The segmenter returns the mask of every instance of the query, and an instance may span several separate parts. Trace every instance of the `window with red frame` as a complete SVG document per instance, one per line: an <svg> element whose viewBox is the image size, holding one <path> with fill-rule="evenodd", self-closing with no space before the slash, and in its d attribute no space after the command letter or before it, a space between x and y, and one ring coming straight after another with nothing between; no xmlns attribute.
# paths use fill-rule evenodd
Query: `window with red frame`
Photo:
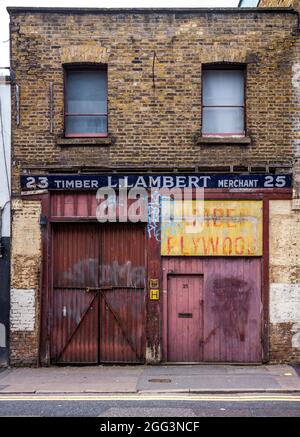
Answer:
<svg viewBox="0 0 300 437"><path fill-rule="evenodd" d="M65 68L65 137L106 137L108 127L107 104L107 69L103 68L81 67Z"/></svg>
<svg viewBox="0 0 300 437"><path fill-rule="evenodd" d="M210 66L203 69L203 73L202 78L203 82L202 87L202 134L205 136L245 136L245 69L238 67L222 67Z"/></svg>

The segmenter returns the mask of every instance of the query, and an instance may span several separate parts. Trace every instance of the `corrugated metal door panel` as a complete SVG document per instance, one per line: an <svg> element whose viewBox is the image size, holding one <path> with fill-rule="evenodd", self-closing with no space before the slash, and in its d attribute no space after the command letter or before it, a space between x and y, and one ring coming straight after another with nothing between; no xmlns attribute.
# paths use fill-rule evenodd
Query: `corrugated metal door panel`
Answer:
<svg viewBox="0 0 300 437"><path fill-rule="evenodd" d="M67 223L54 225L53 244L53 288L52 309L51 354L52 362L87 363L102 362L143 362L145 353L145 283L146 279L145 256L145 234L143 225L117 223L112 225Z"/></svg>
<svg viewBox="0 0 300 437"><path fill-rule="evenodd" d="M144 358L144 320L143 316L144 312L144 289L125 289L120 288L109 291L105 291L101 294L100 307L100 362L143 362Z"/></svg>
<svg viewBox="0 0 300 437"><path fill-rule="evenodd" d="M199 276L188 276L184 275L170 275L168 281L168 292L169 296L168 303L168 361L179 362L198 362L201 360L202 318L201 310L202 288L202 278Z"/></svg>
<svg viewBox="0 0 300 437"><path fill-rule="evenodd" d="M134 287L145 288L145 237L144 226L139 224L116 223L103 226L102 244L100 266L100 285Z"/></svg>
<svg viewBox="0 0 300 437"><path fill-rule="evenodd" d="M76 288L97 287L99 274L98 263L99 263L100 239L101 226L96 224L54 224L54 231L53 258L53 286L58 289L63 288Z"/></svg>
<svg viewBox="0 0 300 437"><path fill-rule="evenodd" d="M261 303L261 279L260 270L262 261L258 258L243 258L235 259L223 258L221 262L217 259L205 259L204 273L204 361L225 362L261 362L261 341L260 337L261 327L261 317L260 313Z"/></svg>
<svg viewBox="0 0 300 437"><path fill-rule="evenodd" d="M53 308L53 318L55 322L52 331L52 356L55 363L89 363L93 364L98 362L98 296L87 295L84 290L73 289L62 289L54 293Z"/></svg>
<svg viewBox="0 0 300 437"><path fill-rule="evenodd" d="M58 224L54 226L53 243L53 289L52 310L51 355L54 362L93 363L98 362L98 297L91 293L86 293L86 287L96 287L98 282L99 234L99 228L94 225L78 224Z"/></svg>
<svg viewBox="0 0 300 437"><path fill-rule="evenodd" d="M53 218L58 217L91 217L95 218L96 216L97 201L95 193L80 192L69 194L71 193L59 192L53 192L51 195L51 215Z"/></svg>
<svg viewBox="0 0 300 437"><path fill-rule="evenodd" d="M51 215L52 219L65 217L66 218L85 218L96 219L96 214L97 208L104 200L97 200L96 196L94 192L83 192L79 191L71 193L69 192L53 192L51 195ZM127 208L129 208L131 204L135 202L135 199L128 199L127 204ZM116 214L118 218L120 212L118 203L117 201L116 208Z"/></svg>
<svg viewBox="0 0 300 437"><path fill-rule="evenodd" d="M108 224L104 229L102 244L102 257L100 267L100 282L102 286L112 287L111 291L103 289L100 300L100 356L101 362L143 362L145 353L145 287L146 283L145 252L145 237L144 226L137 224Z"/></svg>

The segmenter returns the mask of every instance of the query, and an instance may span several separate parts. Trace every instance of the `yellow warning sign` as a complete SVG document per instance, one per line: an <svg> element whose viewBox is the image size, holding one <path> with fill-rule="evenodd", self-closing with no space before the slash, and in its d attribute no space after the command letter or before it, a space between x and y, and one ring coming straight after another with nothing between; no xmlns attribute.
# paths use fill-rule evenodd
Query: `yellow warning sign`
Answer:
<svg viewBox="0 0 300 437"><path fill-rule="evenodd" d="M159 289L150 289L150 300L159 300Z"/></svg>

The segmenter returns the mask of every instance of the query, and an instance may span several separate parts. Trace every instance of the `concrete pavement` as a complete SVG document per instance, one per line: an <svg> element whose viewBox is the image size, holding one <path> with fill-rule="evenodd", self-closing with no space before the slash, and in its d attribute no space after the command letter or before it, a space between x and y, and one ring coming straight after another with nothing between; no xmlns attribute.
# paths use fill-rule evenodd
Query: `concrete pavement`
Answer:
<svg viewBox="0 0 300 437"><path fill-rule="evenodd" d="M134 394L169 393L300 393L300 377L293 367L286 365L243 366L235 365L162 365L158 366L111 366L77 367L22 368L8 368L0 372L0 395L11 394L90 394L129 393Z"/></svg>

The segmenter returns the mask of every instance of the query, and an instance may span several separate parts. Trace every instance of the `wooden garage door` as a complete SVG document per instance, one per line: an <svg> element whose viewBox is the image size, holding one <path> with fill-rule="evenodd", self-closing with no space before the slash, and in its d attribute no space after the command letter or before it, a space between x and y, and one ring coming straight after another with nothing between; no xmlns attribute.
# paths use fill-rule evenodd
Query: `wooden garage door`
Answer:
<svg viewBox="0 0 300 437"><path fill-rule="evenodd" d="M163 260L163 288L168 292L163 295L163 344L165 361L195 361L198 356L198 361L211 362L239 362L243 363L262 362L261 333L261 258L256 257L242 258L220 257L216 258L174 257L170 258L166 257ZM203 292L197 291L196 297L193 290L201 288L197 282L189 285L190 293L183 293L183 282L186 277L199 277L203 274ZM182 312L196 313L195 324L189 320L188 324L177 315ZM185 340L188 326L192 333L192 339ZM192 342L194 350L189 352L187 341Z"/></svg>
<svg viewBox="0 0 300 437"><path fill-rule="evenodd" d="M79 224L66 223L55 225L53 229L53 288L51 308L52 321L51 338L51 358L53 363L69 363L140 362L144 362L145 340L144 330L145 324L145 238L144 227L136 224Z"/></svg>

